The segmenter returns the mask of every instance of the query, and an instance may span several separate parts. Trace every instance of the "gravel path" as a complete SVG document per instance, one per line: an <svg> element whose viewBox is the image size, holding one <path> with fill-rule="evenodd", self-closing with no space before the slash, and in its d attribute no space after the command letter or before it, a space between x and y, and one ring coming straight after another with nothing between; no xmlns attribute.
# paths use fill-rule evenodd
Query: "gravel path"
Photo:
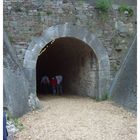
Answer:
<svg viewBox="0 0 140 140"><path fill-rule="evenodd" d="M114 105L109 101L97 102L92 99L87 97L71 96L62 96L64 97L56 96L47 96L40 98L42 106L43 106L41 110L31 112L27 114L20 118L20 119L24 126L24 129L16 134L15 140L136 140L136 126L137 124L136 117L122 108L118 107Z"/></svg>

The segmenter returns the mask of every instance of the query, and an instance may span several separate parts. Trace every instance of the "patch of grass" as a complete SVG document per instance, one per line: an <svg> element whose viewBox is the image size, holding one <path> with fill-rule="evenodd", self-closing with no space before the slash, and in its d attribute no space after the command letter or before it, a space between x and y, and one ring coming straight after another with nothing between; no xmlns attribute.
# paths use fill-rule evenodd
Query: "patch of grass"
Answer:
<svg viewBox="0 0 140 140"><path fill-rule="evenodd" d="M11 33L8 34L8 38L10 42L10 43L14 43L14 38Z"/></svg>
<svg viewBox="0 0 140 140"><path fill-rule="evenodd" d="M23 125L18 118L14 117L12 117L12 116L9 112L5 113L7 114L6 117L7 115L7 120L13 123L16 128L20 131L24 129L24 126Z"/></svg>
<svg viewBox="0 0 140 140"><path fill-rule="evenodd" d="M49 12L48 10L46 14L49 16L53 14L53 12L49 10Z"/></svg>
<svg viewBox="0 0 140 140"><path fill-rule="evenodd" d="M20 7L22 7L22 3L21 2L17 2L16 1L15 6L14 8L15 12L22 12L22 8Z"/></svg>
<svg viewBox="0 0 140 140"><path fill-rule="evenodd" d="M110 0L97 0L96 3L96 9L100 10L102 12L106 12L111 8L112 4Z"/></svg>
<svg viewBox="0 0 140 140"><path fill-rule="evenodd" d="M124 13L126 10L128 12L128 16L132 16L133 15L133 11L128 5L124 4L120 5L120 7L118 9L118 10L120 13Z"/></svg>
<svg viewBox="0 0 140 140"><path fill-rule="evenodd" d="M46 13L44 12L39 11L37 14L37 16L41 16L39 17L43 16L46 16Z"/></svg>
<svg viewBox="0 0 140 140"><path fill-rule="evenodd" d="M19 131L23 130L24 128L23 124L22 124L18 118L13 118L13 120L15 127L19 129Z"/></svg>
<svg viewBox="0 0 140 140"><path fill-rule="evenodd" d="M78 1L80 5L83 5L84 1L85 0L80 0Z"/></svg>
<svg viewBox="0 0 140 140"><path fill-rule="evenodd" d="M105 91L101 98L97 97L96 96L96 101L100 101L109 100L111 99L111 97L107 91Z"/></svg>
<svg viewBox="0 0 140 140"><path fill-rule="evenodd" d="M105 100L109 100L110 98L109 93L105 92L102 96L102 98L100 99Z"/></svg>
<svg viewBox="0 0 140 140"><path fill-rule="evenodd" d="M99 18L102 23L104 23L109 19L109 15L106 13L101 13L103 12L99 13Z"/></svg>

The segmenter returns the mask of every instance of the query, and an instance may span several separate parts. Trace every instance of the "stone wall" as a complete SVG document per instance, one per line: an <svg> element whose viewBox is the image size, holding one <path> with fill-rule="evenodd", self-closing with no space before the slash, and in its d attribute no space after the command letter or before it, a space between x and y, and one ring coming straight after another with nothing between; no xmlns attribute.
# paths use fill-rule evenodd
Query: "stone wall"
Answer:
<svg viewBox="0 0 140 140"><path fill-rule="evenodd" d="M10 45L10 43L9 43L5 33L4 34L4 70L3 68L4 77L3 82L4 80L4 106L7 107L10 112L12 116L20 116L29 111L28 101L29 91L29 87L28 82L25 78L22 70L18 63L18 60L13 50L14 50Z"/></svg>
<svg viewBox="0 0 140 140"><path fill-rule="evenodd" d="M36 100L36 97L32 98L31 104L30 102L29 104L30 94L31 94L30 91L29 82L26 78L22 68L19 63L18 60L17 56L16 56L14 48L11 46L9 41L5 32L4 33L4 42L3 47L4 52L3 71L4 77L3 75L4 96L4 105L2 106L6 107L13 117L17 117L21 116L26 113L34 107L34 108L40 103L34 102L37 103L33 105L34 100Z"/></svg>
<svg viewBox="0 0 140 140"><path fill-rule="evenodd" d="M88 1L66 1L60 0L56 1L46 0L37 1L33 0L18 0L8 1L4 0L4 27L7 32L11 42L16 49L19 58L22 65L25 53L25 52L32 39L33 36L39 37L42 33L45 30L52 26L60 24L65 24L66 22L81 26L94 33L102 42L105 48L107 49L110 60L111 68L111 79L113 79L122 62L122 58L127 51L131 39L136 31L136 6L132 6L134 13L133 17L129 17L124 14L120 14L117 10L119 6L117 5L113 5L111 10L106 14L100 14L96 8L94 3L92 4Z"/></svg>
<svg viewBox="0 0 140 140"><path fill-rule="evenodd" d="M98 68L98 62L96 57L93 51L88 46L84 46L84 48L80 48L82 49L78 52L79 54L78 56L76 53L76 59L75 63L76 63L73 68L72 69L73 71L71 77L73 77L72 81L71 82L71 90L73 93L85 96L94 97L94 98L98 97L99 90L98 89L99 87L98 82L99 77ZM75 67L76 64L77 67Z"/></svg>
<svg viewBox="0 0 140 140"><path fill-rule="evenodd" d="M90 55L85 55L85 63L80 54L76 62L82 60L81 64L85 67L77 67L78 71L77 80L75 84L70 83L72 88L78 90L72 92L78 92L83 96L85 91L90 97L95 96L97 92L100 93L96 96L102 97L101 96L109 86L110 78L110 72L111 74L111 80L113 80L123 61L125 55L132 43L135 34L137 30L136 27L137 22L136 19L136 5L131 7L134 13L132 17L129 17L126 12L120 14L118 10L119 5L113 4L111 9L106 13L102 13L96 9L95 4L89 1L77 0L79 1L55 0L39 0L41 1L33 0L4 0L4 28L6 31L14 49L10 47L7 47L7 41L4 40L4 103L12 113L13 115L20 116L27 111L30 107L38 105L38 100L35 95L36 89L36 64L38 56L41 50L48 43L54 39L62 37L73 37L79 39L85 43L91 48L96 56L96 61L92 71ZM121 98L120 94L115 94L119 91L115 89L114 96L114 100L118 101L122 98L121 104L127 97L127 101L132 99L134 110L135 108L136 98L131 97L127 93ZM125 102L126 106L130 106L130 102ZM129 71L131 66L129 63L129 68L125 71ZM80 84L79 88L73 87ZM133 60L129 60L133 65ZM95 93L90 93L96 89ZM84 88L85 83L88 87ZM81 48L79 51L83 54ZM17 56L20 60L18 62ZM72 75L73 79L74 81L74 75ZM76 70L74 67L74 73ZM92 81L96 79L96 82ZM118 89L124 89L119 87ZM135 79L133 79L135 84Z"/></svg>
<svg viewBox="0 0 140 140"><path fill-rule="evenodd" d="M124 60L123 64L118 72L114 81L110 89L110 92L113 100L117 103L124 106L125 107L132 111L135 111L136 113L137 107L137 41L136 36L135 38L132 45L129 50Z"/></svg>

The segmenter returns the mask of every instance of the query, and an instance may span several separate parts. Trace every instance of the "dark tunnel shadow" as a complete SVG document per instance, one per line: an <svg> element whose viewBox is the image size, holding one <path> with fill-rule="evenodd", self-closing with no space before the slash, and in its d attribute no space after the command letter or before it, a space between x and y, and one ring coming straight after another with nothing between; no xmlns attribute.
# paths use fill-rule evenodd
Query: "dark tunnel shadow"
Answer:
<svg viewBox="0 0 140 140"><path fill-rule="evenodd" d="M90 86L94 85L92 89L90 90L94 90L94 93L99 92L97 91L98 83L98 67L97 60L96 56L91 48L86 44L84 42L74 38L66 37L62 37L64 38L59 38L55 40L48 43L41 51L38 57L38 58L36 66L36 83L37 95L40 96L42 92L41 87L41 78L46 74L49 78L53 76L60 75L60 73L63 77L62 88L63 86L63 94L66 95L86 95L86 92L90 92L88 90ZM51 91L48 93L44 95L52 95ZM89 83L91 82L92 84Z"/></svg>

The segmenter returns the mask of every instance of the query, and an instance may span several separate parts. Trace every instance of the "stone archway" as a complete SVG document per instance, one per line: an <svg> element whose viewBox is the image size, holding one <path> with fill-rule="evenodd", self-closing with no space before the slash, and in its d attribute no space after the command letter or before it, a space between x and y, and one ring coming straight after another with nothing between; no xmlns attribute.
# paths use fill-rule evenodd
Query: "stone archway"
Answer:
<svg viewBox="0 0 140 140"><path fill-rule="evenodd" d="M49 28L45 30L44 31L41 36L37 38L33 38L32 41L26 51L24 61L23 66L25 70L25 73L30 83L31 91L29 92L34 93L36 93L36 63L40 52L45 46L47 44L52 41L52 43L55 39L63 37L72 37L80 40L86 43L94 52L97 58L98 64L98 71L99 75L98 84L98 97L101 98L104 93L108 91L109 86L110 82L110 64L108 54L106 50L103 46L101 42L96 38L94 34L88 31L84 28L80 26L74 25L67 23L64 24L55 26Z"/></svg>

